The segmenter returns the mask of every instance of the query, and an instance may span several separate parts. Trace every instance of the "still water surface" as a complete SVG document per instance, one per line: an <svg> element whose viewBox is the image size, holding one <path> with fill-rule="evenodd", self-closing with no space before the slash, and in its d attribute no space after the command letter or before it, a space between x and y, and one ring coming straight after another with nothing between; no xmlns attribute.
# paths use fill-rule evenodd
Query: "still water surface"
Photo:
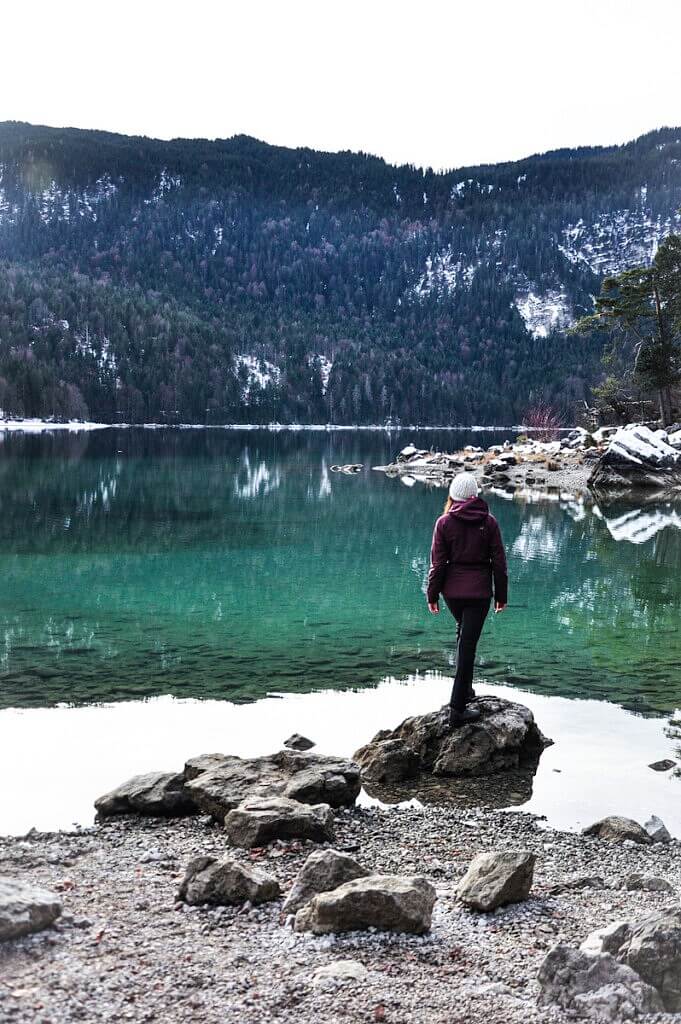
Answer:
<svg viewBox="0 0 681 1024"><path fill-rule="evenodd" d="M248 721L255 737L273 713L267 695L374 689L388 677L398 680L451 673L453 628L449 615L427 616L423 593L432 523L442 507L444 492L385 478L370 467L387 462L409 439L428 447L494 443L506 435L322 433L108 430L73 435L5 436L0 447L0 705L0 726L5 735L30 719L18 709L44 709L55 730L65 730L64 712L123 702L152 730L164 717L149 717L148 697L179 697L189 721L194 701L256 703ZM665 721L681 702L681 636L677 627L681 588L681 516L673 506L597 508L574 500L522 501L496 496L489 499L508 546L512 609L490 620L480 647L480 674L489 682L547 697L578 698L589 705L559 702L566 735L575 733L568 710L607 701L598 728L628 719L631 737L655 723L662 757L670 753ZM127 770L131 746L123 730L106 757L112 783ZM358 720L340 716L336 749L350 751L366 738ZM37 787L24 797L36 826L45 820ZM356 477L333 473L330 466L351 461L365 465ZM50 771L59 772L71 756L65 743L54 751ZM386 690L384 725L396 725ZM236 737L225 736L220 748L238 753ZM7 741L0 750L0 761L11 756Z"/></svg>

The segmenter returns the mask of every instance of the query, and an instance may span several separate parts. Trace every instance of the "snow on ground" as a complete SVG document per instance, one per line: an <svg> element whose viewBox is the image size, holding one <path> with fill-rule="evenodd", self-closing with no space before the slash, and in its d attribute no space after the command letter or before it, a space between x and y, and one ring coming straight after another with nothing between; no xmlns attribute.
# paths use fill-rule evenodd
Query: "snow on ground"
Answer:
<svg viewBox="0 0 681 1024"><path fill-rule="evenodd" d="M12 431L27 433L40 433L54 431L86 431L110 428L110 424L73 420L65 422L55 422L33 418L31 419L12 419L0 420L0 433Z"/></svg>
<svg viewBox="0 0 681 1024"><path fill-rule="evenodd" d="M255 390L264 390L269 387L279 385L281 378L281 370L275 364L251 354L240 354L235 357L235 371L241 380L244 367L246 372L246 378L242 386L242 401L247 405Z"/></svg>
<svg viewBox="0 0 681 1024"><path fill-rule="evenodd" d="M468 194L476 193L477 194L491 194L495 189L495 185L488 183L483 183L473 178L469 178L462 181L453 186L450 195L450 199L463 198Z"/></svg>
<svg viewBox="0 0 681 1024"><path fill-rule="evenodd" d="M645 461L656 463L675 463L681 458L681 454L678 450L667 443L667 435L665 431L652 431L649 427L629 424L620 428L612 438L608 447L608 451L635 464L640 464Z"/></svg>
<svg viewBox="0 0 681 1024"><path fill-rule="evenodd" d="M326 394L331 371L333 366L333 361L323 354L319 353L313 353L308 358L308 365L312 366L317 363L320 371L322 388L322 395Z"/></svg>
<svg viewBox="0 0 681 1024"><path fill-rule="evenodd" d="M76 352L80 355L94 357L101 372L106 373L115 373L117 369L117 363L116 358L111 349L110 342L107 336L102 337L98 348L90 335L86 330L85 336L79 334L76 338Z"/></svg>
<svg viewBox="0 0 681 1024"><path fill-rule="evenodd" d="M635 208L604 212L590 224L581 219L563 229L563 243L557 246L568 261L574 264L584 264L596 274L616 274L630 267L650 263L656 252L660 241L668 234L679 229L681 222L681 213L664 218L660 215L654 216L646 206L647 198L647 186L643 185L639 192L639 203Z"/></svg>
<svg viewBox="0 0 681 1024"><path fill-rule="evenodd" d="M556 288L549 289L543 293L536 292L531 285L527 290L523 289L516 294L515 304L528 330L535 338L546 337L554 330L561 330L570 326L573 321L572 311L564 290Z"/></svg>
<svg viewBox="0 0 681 1024"><path fill-rule="evenodd" d="M150 198L143 201L145 205L149 205L157 203L163 199L165 195L174 189L180 188L182 183L181 176L169 174L167 168L163 168L160 174L158 183L154 189Z"/></svg>
<svg viewBox="0 0 681 1024"><path fill-rule="evenodd" d="M450 292L458 288L469 288L471 284L479 262L469 263L462 252L456 257L450 246L444 251L427 258L425 272L415 287L414 291L417 296L421 297L436 293Z"/></svg>

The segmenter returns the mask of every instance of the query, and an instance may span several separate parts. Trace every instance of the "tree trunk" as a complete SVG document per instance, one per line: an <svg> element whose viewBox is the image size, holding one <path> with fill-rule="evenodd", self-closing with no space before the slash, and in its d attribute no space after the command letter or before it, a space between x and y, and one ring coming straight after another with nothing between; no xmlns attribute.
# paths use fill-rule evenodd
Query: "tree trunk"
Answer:
<svg viewBox="0 0 681 1024"><path fill-rule="evenodd" d="M662 387L658 393L660 410L662 426L665 427L671 423L672 419L671 394L669 387Z"/></svg>

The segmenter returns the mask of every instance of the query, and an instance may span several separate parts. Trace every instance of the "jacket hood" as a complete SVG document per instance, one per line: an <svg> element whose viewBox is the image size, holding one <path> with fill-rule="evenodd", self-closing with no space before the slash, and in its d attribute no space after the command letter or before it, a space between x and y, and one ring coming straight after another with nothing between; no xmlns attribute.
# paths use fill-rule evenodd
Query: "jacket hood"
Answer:
<svg viewBox="0 0 681 1024"><path fill-rule="evenodd" d="M476 496L465 501L454 505L450 510L448 514L465 522L474 523L483 521L489 514L488 504L481 498Z"/></svg>

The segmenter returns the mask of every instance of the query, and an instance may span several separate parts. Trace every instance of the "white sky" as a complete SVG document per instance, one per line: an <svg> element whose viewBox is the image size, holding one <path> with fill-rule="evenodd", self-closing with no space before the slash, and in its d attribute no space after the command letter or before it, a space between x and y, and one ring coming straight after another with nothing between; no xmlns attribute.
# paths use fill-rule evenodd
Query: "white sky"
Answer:
<svg viewBox="0 0 681 1024"><path fill-rule="evenodd" d="M0 13L0 118L166 137L225 137L242 132L275 144L373 152L393 162L446 167L511 159L557 147L622 142L662 125L681 125L681 0L302 0L164 0L120 0L102 5L93 0L37 0L3 4Z"/></svg>

